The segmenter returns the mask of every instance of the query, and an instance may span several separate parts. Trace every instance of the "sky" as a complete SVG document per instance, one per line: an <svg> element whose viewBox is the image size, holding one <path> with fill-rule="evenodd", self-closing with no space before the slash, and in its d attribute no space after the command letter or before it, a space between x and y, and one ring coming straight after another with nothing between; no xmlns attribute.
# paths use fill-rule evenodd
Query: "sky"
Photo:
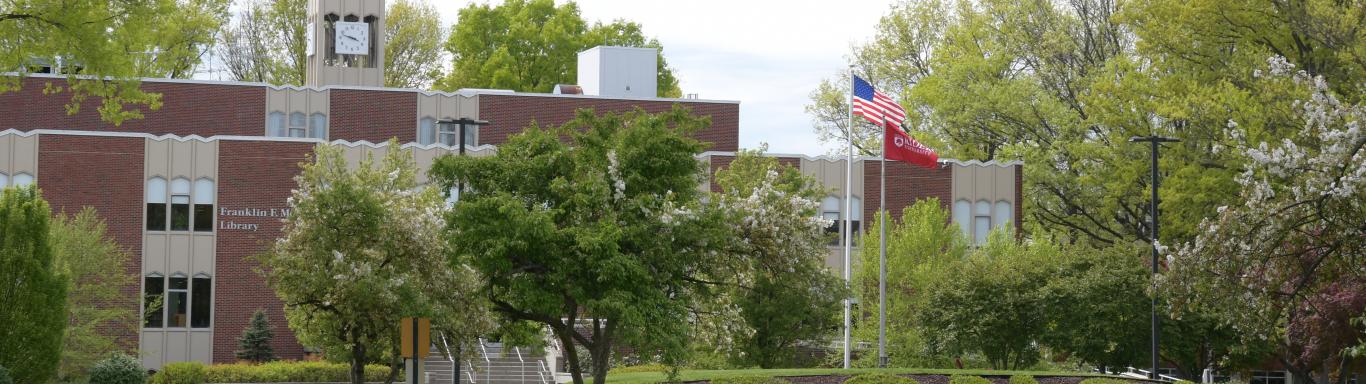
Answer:
<svg viewBox="0 0 1366 384"><path fill-rule="evenodd" d="M658 38L685 95L695 93L702 99L740 101L740 147L751 149L768 142L770 153L819 155L840 146L835 143L822 145L813 130L810 117L804 111L810 93L822 79L844 75L851 46L869 41L873 37L878 19L889 10L893 0L792 1L706 0L664 1L642 0L578 0L582 16L589 22L624 19L640 23L646 36ZM449 25L456 21L459 9L475 1L430 0L441 11L443 23Z"/></svg>

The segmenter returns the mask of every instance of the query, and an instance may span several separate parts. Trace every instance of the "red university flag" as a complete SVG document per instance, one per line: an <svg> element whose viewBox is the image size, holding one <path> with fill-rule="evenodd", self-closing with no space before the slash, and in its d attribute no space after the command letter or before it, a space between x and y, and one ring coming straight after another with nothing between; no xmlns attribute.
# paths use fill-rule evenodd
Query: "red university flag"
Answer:
<svg viewBox="0 0 1366 384"><path fill-rule="evenodd" d="M938 157L936 153L909 136L898 127L888 125L884 130L884 154L887 159L901 161L929 168L936 168Z"/></svg>

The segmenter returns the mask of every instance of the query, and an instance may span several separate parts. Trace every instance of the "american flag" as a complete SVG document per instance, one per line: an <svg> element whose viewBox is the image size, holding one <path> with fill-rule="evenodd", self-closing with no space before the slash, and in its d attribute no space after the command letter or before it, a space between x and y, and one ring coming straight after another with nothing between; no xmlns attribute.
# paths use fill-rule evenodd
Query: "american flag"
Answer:
<svg viewBox="0 0 1366 384"><path fill-rule="evenodd" d="M877 90L867 82L854 75L854 88L852 105L853 113L864 117L873 123L883 127L900 127L906 118L906 111L889 96Z"/></svg>

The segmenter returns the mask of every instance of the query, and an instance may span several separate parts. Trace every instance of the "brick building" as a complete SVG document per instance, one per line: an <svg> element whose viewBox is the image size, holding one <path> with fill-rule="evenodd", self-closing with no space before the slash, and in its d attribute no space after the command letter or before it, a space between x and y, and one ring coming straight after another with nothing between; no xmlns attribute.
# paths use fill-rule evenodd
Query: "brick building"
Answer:
<svg viewBox="0 0 1366 384"><path fill-rule="evenodd" d="M641 108L654 113L680 105L711 118L712 126L696 135L711 146L700 158L714 169L726 166L738 148L739 102L730 101L654 98L653 60L645 77L622 75L631 71L615 69L612 46L584 52L602 56L579 61L596 67L595 76L579 78L591 94L539 94L494 90L464 90L448 93L381 87L383 34L357 32L382 30L383 1L350 2L315 0L309 3L309 86L279 87L259 83L145 79L142 88L163 94L164 107L117 127L101 121L92 107L70 115L64 110L65 97L42 95L45 83L65 81L58 75L34 74L24 79L22 91L0 93L0 186L37 183L55 211L70 213L92 206L108 224L109 234L133 256L123 272L142 277L119 304L139 309L143 319L135 333L122 335L129 345L137 345L145 366L153 369L173 361L233 362L236 342L255 310L265 310L276 323L275 352L284 359L302 359L304 350L284 324L282 304L255 270L257 263L251 259L278 236L299 163L318 145L342 146L349 158L390 150L384 142L393 138L412 151L420 169L427 169L438 156L457 153L455 129L436 120L465 118L489 121L489 125L469 130L465 137L469 156L489 155L509 136L532 124L557 125L570 120L580 107L602 112ZM1020 165L948 161L931 170L888 162L888 208L895 214L916 199L936 197L971 236L984 236L986 229L1020 221ZM844 194L845 160L795 155L773 155L830 186L824 214L839 218ZM853 220L871 216L879 201L877 161L857 158L853 176ZM149 312L143 302L154 297L164 298L162 309ZM830 266L842 265L840 248L831 246ZM342 45L343 37L369 41L368 46ZM629 49L618 50L625 55L640 54Z"/></svg>

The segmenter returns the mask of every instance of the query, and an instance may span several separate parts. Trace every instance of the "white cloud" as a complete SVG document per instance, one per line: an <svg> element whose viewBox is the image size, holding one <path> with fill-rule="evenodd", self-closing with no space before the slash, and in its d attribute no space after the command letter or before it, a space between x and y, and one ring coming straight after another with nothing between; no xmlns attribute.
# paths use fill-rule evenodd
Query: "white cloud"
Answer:
<svg viewBox="0 0 1366 384"><path fill-rule="evenodd" d="M584 18L590 22L624 19L640 23L645 34L660 41L685 93L697 93L703 99L737 100L741 102L740 143L742 147L755 147L761 142L769 142L771 152L817 154L825 152L812 129L809 116L804 112L808 94L825 78L841 73L847 64L845 58L851 45L869 40L879 19L890 8L891 0L799 1L768 1L704 0L677 2L614 0L583 0L577 2ZM460 9L472 1L433 1L438 7L446 23L455 23Z"/></svg>

